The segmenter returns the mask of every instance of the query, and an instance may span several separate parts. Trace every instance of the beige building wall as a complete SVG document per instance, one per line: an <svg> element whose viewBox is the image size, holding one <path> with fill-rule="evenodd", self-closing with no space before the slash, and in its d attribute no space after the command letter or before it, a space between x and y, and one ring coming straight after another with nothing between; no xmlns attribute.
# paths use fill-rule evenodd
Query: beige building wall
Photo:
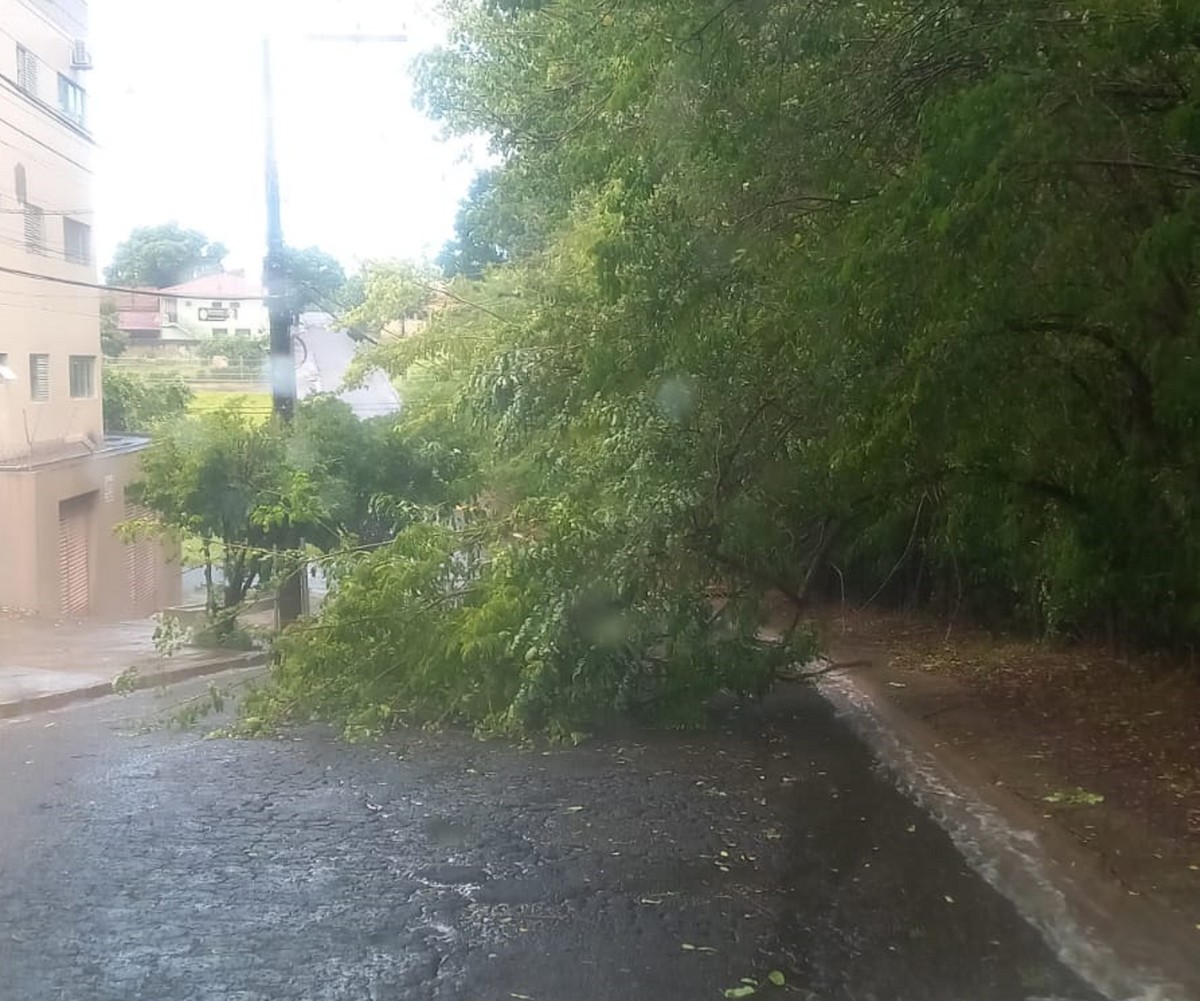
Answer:
<svg viewBox="0 0 1200 1001"><path fill-rule="evenodd" d="M0 0L0 269L0 306L0 354L13 378L0 380L0 460L59 443L98 442L103 438L98 331L99 291L56 284L11 273L17 271L84 282L97 280L90 245L92 140L87 131L86 70L71 67L83 4L69 4L71 16L51 18L44 13L57 5ZM32 388L31 356L45 354L47 358L48 399L38 399ZM73 395L70 377L73 356L76 367L91 365L90 387L82 386L78 375Z"/></svg>
<svg viewBox="0 0 1200 1001"><path fill-rule="evenodd" d="M138 477L138 448L132 443L124 448L115 445L100 455L56 461L30 470L0 470L0 511L36 513L36 517L0 520L0 551L3 555L3 571L0 575L0 609L33 611L52 616L95 616L112 619L147 615L182 601L178 548L153 540L125 541L116 530L119 524L138 514L125 500L125 488ZM63 516L74 515L83 523L86 534L86 608L64 609L62 587Z"/></svg>
<svg viewBox="0 0 1200 1001"><path fill-rule="evenodd" d="M126 544L113 529L126 518L125 487L136 475L141 439L104 437L98 288L91 242L93 141L87 128L86 3L80 0L0 0L0 608L51 614L119 616L149 612L179 601L179 567L170 565L162 545Z"/></svg>

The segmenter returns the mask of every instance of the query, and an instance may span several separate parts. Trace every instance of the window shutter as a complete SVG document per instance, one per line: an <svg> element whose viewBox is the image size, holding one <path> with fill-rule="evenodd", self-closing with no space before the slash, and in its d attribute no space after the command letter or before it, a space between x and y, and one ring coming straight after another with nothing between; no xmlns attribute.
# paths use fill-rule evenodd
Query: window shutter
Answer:
<svg viewBox="0 0 1200 1001"><path fill-rule="evenodd" d="M36 402L44 402L49 400L50 393L49 388L49 356L45 354L30 354L30 391L32 400Z"/></svg>
<svg viewBox="0 0 1200 1001"><path fill-rule="evenodd" d="M40 252L45 248L45 229L43 208L25 203L24 210L25 236L26 246L28 250Z"/></svg>
<svg viewBox="0 0 1200 1001"><path fill-rule="evenodd" d="M38 59L33 53L18 44L17 49L17 83L20 88L33 96L37 96L38 90Z"/></svg>

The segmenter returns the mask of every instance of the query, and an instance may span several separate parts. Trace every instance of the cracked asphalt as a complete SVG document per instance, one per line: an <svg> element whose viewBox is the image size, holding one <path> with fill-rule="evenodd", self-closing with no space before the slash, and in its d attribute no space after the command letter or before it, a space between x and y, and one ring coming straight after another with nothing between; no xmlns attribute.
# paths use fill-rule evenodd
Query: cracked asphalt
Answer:
<svg viewBox="0 0 1200 1001"><path fill-rule="evenodd" d="M427 999L466 1001L703 1001L754 978L759 997L815 1001L1094 1001L1096 996L1059 964L1012 906L969 870L942 831L877 773L868 754L813 692L793 687L759 707L730 708L707 733L625 733L572 749L524 749L453 734L402 733L381 744L347 746L318 729L274 740L234 741L138 724L162 704L152 692L0 724L0 1001L381 1001ZM776 969L787 978L781 989L765 979Z"/></svg>

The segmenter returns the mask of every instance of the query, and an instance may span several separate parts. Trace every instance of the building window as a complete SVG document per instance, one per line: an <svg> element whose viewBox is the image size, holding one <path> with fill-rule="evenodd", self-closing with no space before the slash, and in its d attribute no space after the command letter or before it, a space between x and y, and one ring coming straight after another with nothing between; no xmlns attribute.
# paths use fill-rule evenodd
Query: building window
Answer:
<svg viewBox="0 0 1200 1001"><path fill-rule="evenodd" d="M63 218L65 258L69 261L85 264L90 264L92 259L91 242L91 229L88 225L69 218Z"/></svg>
<svg viewBox="0 0 1200 1001"><path fill-rule="evenodd" d="M38 61L36 56L29 50L18 44L17 49L17 82L19 87L27 93L36 97L38 90Z"/></svg>
<svg viewBox="0 0 1200 1001"><path fill-rule="evenodd" d="M27 200L27 189L26 170L22 164L17 164L14 168L14 182L17 202L23 205Z"/></svg>
<svg viewBox="0 0 1200 1001"><path fill-rule="evenodd" d="M211 301L211 307L215 309L221 309L224 307L224 303L221 301Z"/></svg>
<svg viewBox="0 0 1200 1001"><path fill-rule="evenodd" d="M30 395L33 402L46 402L50 398L49 375L49 354L36 353L29 356L30 370Z"/></svg>
<svg viewBox="0 0 1200 1001"><path fill-rule="evenodd" d="M70 394L71 398L92 398L95 394L95 356L70 356L69 361Z"/></svg>
<svg viewBox="0 0 1200 1001"><path fill-rule="evenodd" d="M26 203L24 207L25 244L28 251L40 253L45 251L45 231L44 212L40 207Z"/></svg>
<svg viewBox="0 0 1200 1001"><path fill-rule="evenodd" d="M248 338L252 336L252 331L248 328L237 328L235 331L235 335L239 337L243 337Z"/></svg>
<svg viewBox="0 0 1200 1001"><path fill-rule="evenodd" d="M59 73L58 84L59 108L62 114L76 124L82 126L85 121L85 109L86 95L83 89L63 75Z"/></svg>
<svg viewBox="0 0 1200 1001"><path fill-rule="evenodd" d="M212 331L212 335L215 337L223 337L228 335L228 328L214 328Z"/></svg>
<svg viewBox="0 0 1200 1001"><path fill-rule="evenodd" d="M16 381L16 375L9 366L7 353L0 351L0 388L2 388L6 383Z"/></svg>

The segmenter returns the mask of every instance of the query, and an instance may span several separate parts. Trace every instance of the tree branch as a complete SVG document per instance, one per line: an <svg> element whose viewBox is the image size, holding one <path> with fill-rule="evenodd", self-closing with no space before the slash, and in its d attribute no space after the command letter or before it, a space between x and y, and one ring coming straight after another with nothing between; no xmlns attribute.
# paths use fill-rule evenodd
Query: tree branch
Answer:
<svg viewBox="0 0 1200 1001"><path fill-rule="evenodd" d="M1159 164L1132 159L1078 158L1040 161L1021 161L1015 166L1034 166L1038 167L1055 166L1085 166L1107 168L1114 168L1164 173L1200 181L1200 171L1166 164Z"/></svg>

